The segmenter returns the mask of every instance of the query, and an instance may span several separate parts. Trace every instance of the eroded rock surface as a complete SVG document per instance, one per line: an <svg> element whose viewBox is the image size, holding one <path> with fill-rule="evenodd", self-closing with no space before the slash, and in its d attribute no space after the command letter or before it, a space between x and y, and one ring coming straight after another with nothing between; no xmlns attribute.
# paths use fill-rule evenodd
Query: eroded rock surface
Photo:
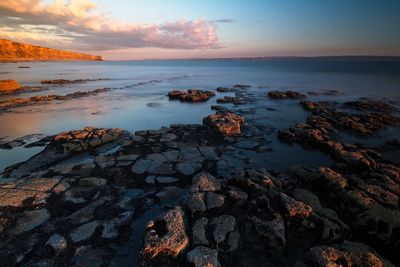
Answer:
<svg viewBox="0 0 400 267"><path fill-rule="evenodd" d="M190 89L186 91L178 90L169 91L168 96L171 99L178 99L182 101L189 102L200 102L207 101L210 97L215 96L215 93L210 91L199 90L195 89Z"/></svg>

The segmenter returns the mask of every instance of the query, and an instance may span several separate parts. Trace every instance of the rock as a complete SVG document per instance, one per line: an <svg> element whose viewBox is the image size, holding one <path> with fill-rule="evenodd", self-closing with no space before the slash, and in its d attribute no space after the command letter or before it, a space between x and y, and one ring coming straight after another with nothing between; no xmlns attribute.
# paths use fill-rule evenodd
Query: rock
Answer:
<svg viewBox="0 0 400 267"><path fill-rule="evenodd" d="M183 194L184 190L178 187L174 186L167 186L169 187L165 187L164 190L157 193L156 196L162 203L171 201L178 198L179 197Z"/></svg>
<svg viewBox="0 0 400 267"><path fill-rule="evenodd" d="M142 159L140 159L132 166L131 171L136 174L142 174L146 172L147 172L148 168L149 168L152 161L150 160Z"/></svg>
<svg viewBox="0 0 400 267"><path fill-rule="evenodd" d="M225 87L219 87L215 90L218 92L224 93L227 92L232 92L235 90Z"/></svg>
<svg viewBox="0 0 400 267"><path fill-rule="evenodd" d="M283 91L270 91L268 94L269 97L275 99L296 99L307 98L307 96L303 94L297 92L291 91L281 92Z"/></svg>
<svg viewBox="0 0 400 267"><path fill-rule="evenodd" d="M172 164L164 162L160 160L153 160L155 161L151 161L151 163L147 171L151 174L162 175L172 175L176 173L176 172L173 168Z"/></svg>
<svg viewBox="0 0 400 267"><path fill-rule="evenodd" d="M208 247L199 246L187 253L187 261L191 266L200 267L220 267L220 265L218 261L218 252L217 250L208 248Z"/></svg>
<svg viewBox="0 0 400 267"><path fill-rule="evenodd" d="M224 205L224 202L225 198L223 195L214 193L212 192L208 192L206 195L206 201L207 209L209 210L211 209L220 207Z"/></svg>
<svg viewBox="0 0 400 267"><path fill-rule="evenodd" d="M180 207L175 207L177 208L168 211L153 221L151 221L147 224L142 255L145 261L167 262L175 260L189 244L189 239L186 233L184 219L184 213Z"/></svg>
<svg viewBox="0 0 400 267"><path fill-rule="evenodd" d="M190 189L190 192L213 192L221 190L221 182L216 178L210 174L206 172L202 172L192 178L192 185Z"/></svg>
<svg viewBox="0 0 400 267"><path fill-rule="evenodd" d="M255 226L257 232L266 239L266 242L269 248L274 250L277 251L282 251L284 248L286 244L285 233L285 222L282 217L283 216L277 215L273 220L264 222L262 221L258 221L254 222Z"/></svg>
<svg viewBox="0 0 400 267"><path fill-rule="evenodd" d="M206 160L219 160L218 154L216 152L214 147L198 147L199 150L203 156Z"/></svg>
<svg viewBox="0 0 400 267"><path fill-rule="evenodd" d="M311 248L309 252L306 257L308 262L314 266L336 266L339 264L342 266L366 266L383 267L384 263L381 257L374 252L367 246L364 244L345 241L343 243L334 247L326 246L318 246Z"/></svg>
<svg viewBox="0 0 400 267"><path fill-rule="evenodd" d="M244 104L245 102L245 100L244 99L240 97L236 97L224 96L223 98L217 99L217 103L227 103L240 104Z"/></svg>
<svg viewBox="0 0 400 267"><path fill-rule="evenodd" d="M188 176L194 173L196 171L190 163L179 163L178 165L177 163L176 169L178 172L186 176Z"/></svg>
<svg viewBox="0 0 400 267"><path fill-rule="evenodd" d="M172 177L156 177L156 181L161 184L170 184L175 183L179 181L179 179Z"/></svg>
<svg viewBox="0 0 400 267"><path fill-rule="evenodd" d="M235 84L233 87L233 88L238 89L247 89L251 87L250 85L242 84Z"/></svg>
<svg viewBox="0 0 400 267"><path fill-rule="evenodd" d="M18 234L30 231L36 228L41 225L45 222L50 218L50 215L47 209L37 209L39 210L25 211L22 217L18 219L14 227L10 232L14 235L18 235Z"/></svg>
<svg viewBox="0 0 400 267"><path fill-rule="evenodd" d="M393 106L384 101L379 100L375 100L365 99L364 100L350 101L344 103L346 106L354 108L361 111L369 111L385 113L392 113L396 111L397 109Z"/></svg>
<svg viewBox="0 0 400 267"><path fill-rule="evenodd" d="M243 191L237 188L233 187L232 186L228 192L227 191L227 196L232 200L238 205L242 205L246 204L248 199L248 195Z"/></svg>
<svg viewBox="0 0 400 267"><path fill-rule="evenodd" d="M210 223L211 226L213 230L212 231L213 236L214 240L217 244L224 242L227 234L234 231L235 227L235 217L234 217L230 215L222 215L220 216L212 219Z"/></svg>
<svg viewBox="0 0 400 267"><path fill-rule="evenodd" d="M170 91L168 94L169 99L178 99L182 101L189 102L198 102L207 101L211 96L215 96L215 93L214 93L210 91L206 91L194 89L191 89L186 91L176 90Z"/></svg>
<svg viewBox="0 0 400 267"><path fill-rule="evenodd" d="M203 212L207 210L207 208L204 199L205 194L203 193L193 193L189 195L186 201L186 204L188 208L192 213L192 215L198 212L202 213Z"/></svg>
<svg viewBox="0 0 400 267"><path fill-rule="evenodd" d="M50 246L57 252L59 252L67 248L67 240L62 236L56 233L51 236L46 243L46 245Z"/></svg>
<svg viewBox="0 0 400 267"><path fill-rule="evenodd" d="M290 197L283 193L280 193L280 203L285 212L286 216L294 218L309 218L312 213L312 208L302 202L296 200Z"/></svg>
<svg viewBox="0 0 400 267"><path fill-rule="evenodd" d="M224 114L220 114L210 115L203 119L203 124L208 125L213 128L218 132L225 135L230 136L239 136L241 133L241 127L244 123L244 118L241 116L231 113L226 113Z"/></svg>
<svg viewBox="0 0 400 267"><path fill-rule="evenodd" d="M9 80L0 80L0 93L4 92L15 91L20 89L21 87L17 81L16 80L12 80L8 79Z"/></svg>
<svg viewBox="0 0 400 267"><path fill-rule="evenodd" d="M97 221L92 221L88 223L87 223L76 228L71 232L70 236L71 240L75 243L80 243L78 242L84 241L92 237L96 230L99 225L99 222Z"/></svg>
<svg viewBox="0 0 400 267"><path fill-rule="evenodd" d="M132 211L128 211L121 213L115 218L111 220L104 223L103 222L102 238L108 239L112 239L117 238L119 234L118 227L124 225L128 224L131 220L133 216L134 212Z"/></svg>
<svg viewBox="0 0 400 267"><path fill-rule="evenodd" d="M202 217L195 222L192 229L193 237L193 244L194 246L201 245L209 245L209 241L207 240L206 231L206 227L208 223L208 219L204 217Z"/></svg>
<svg viewBox="0 0 400 267"><path fill-rule="evenodd" d="M81 246L76 249L73 257L71 261L72 265L72 267L98 267L103 266L103 262L102 257L106 254L104 250L96 249L91 246Z"/></svg>
<svg viewBox="0 0 400 267"><path fill-rule="evenodd" d="M195 147L186 147L181 149L179 155L178 160L180 161L192 163L195 162L200 162L204 161L204 158L202 156L202 155L199 150Z"/></svg>

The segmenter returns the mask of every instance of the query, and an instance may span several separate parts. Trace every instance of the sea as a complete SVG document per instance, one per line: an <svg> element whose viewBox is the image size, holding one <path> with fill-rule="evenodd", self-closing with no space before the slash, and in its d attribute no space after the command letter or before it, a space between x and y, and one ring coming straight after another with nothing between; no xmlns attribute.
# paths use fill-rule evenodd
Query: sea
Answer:
<svg viewBox="0 0 400 267"><path fill-rule="evenodd" d="M263 156L264 168L282 170L293 164L316 166L326 162L328 156L316 151L307 151L296 145L281 144L275 136L278 129L292 126L296 123L304 122L309 113L302 109L298 100L272 100L267 97L267 93L272 90L291 90L305 93L312 92L320 92L316 95L309 95L309 100L321 100L342 102L363 97L390 101L394 105L400 105L400 62L392 61L302 60L168 60L150 61L117 61L83 62L76 61L0 63L0 79L14 79L24 86L42 86L41 80L64 79L72 80L81 79L91 79L96 81L59 85L49 85L47 90L10 95L0 95L0 102L12 98L23 98L38 95L63 95L79 91L87 91L103 88L112 89L94 96L65 101L56 101L44 104L21 107L0 114L0 140L10 140L34 134L53 135L66 130L80 129L86 126L120 128L133 132L139 130L156 129L173 124L201 124L204 116L214 113L209 107L216 104L216 99L224 95L233 95L233 93L219 93L208 101L194 104L168 100L167 93L173 89L193 89L214 90L218 87L231 87L236 84L249 84L252 95L257 99L256 109L264 110L260 118L268 126L271 152ZM7 166L26 160L43 149L43 147L26 148L22 145L11 149L0 149L0 172ZM378 144L384 139L399 138L399 127L383 129L367 141ZM322 94L330 90L337 90L338 94L332 95ZM359 137L347 136L348 140L360 140Z"/></svg>

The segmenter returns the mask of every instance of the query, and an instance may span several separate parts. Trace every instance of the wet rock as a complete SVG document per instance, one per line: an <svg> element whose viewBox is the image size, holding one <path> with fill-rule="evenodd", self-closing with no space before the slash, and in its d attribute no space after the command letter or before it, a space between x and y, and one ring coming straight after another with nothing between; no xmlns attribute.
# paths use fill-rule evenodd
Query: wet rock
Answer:
<svg viewBox="0 0 400 267"><path fill-rule="evenodd" d="M208 247L199 246L187 253L187 262L196 267L220 267L220 265L218 261L218 252L217 250L208 248Z"/></svg>
<svg viewBox="0 0 400 267"><path fill-rule="evenodd" d="M209 242L206 235L206 228L208 223L208 219L204 217L202 217L195 222L192 229L193 237L193 244L194 246L201 245L209 245Z"/></svg>
<svg viewBox="0 0 400 267"><path fill-rule="evenodd" d="M246 204L248 199L248 195L243 191L237 188L233 187L232 186L228 192L227 191L227 196L237 205L242 205Z"/></svg>
<svg viewBox="0 0 400 267"><path fill-rule="evenodd" d="M203 212L207 210L206 204L204 198L205 194L203 193L193 193L189 195L186 201L186 204L189 210L191 211L192 215L198 212L202 213Z"/></svg>
<svg viewBox="0 0 400 267"><path fill-rule="evenodd" d="M275 251L282 251L286 245L285 232L285 222L282 217L279 215L271 221L266 221L258 220L254 222L255 227L257 232L266 239L266 242L269 248Z"/></svg>
<svg viewBox="0 0 400 267"><path fill-rule="evenodd" d="M384 266L384 262L380 256L367 246L363 244L345 241L341 244L333 247L327 246L319 246L311 248L307 256L308 263L312 264L314 266L336 266L340 264L342 266Z"/></svg>
<svg viewBox="0 0 400 267"><path fill-rule="evenodd" d="M225 198L223 195L214 193L212 192L208 192L206 195L206 201L207 209L209 210L211 209L220 207L224 205L224 202Z"/></svg>
<svg viewBox="0 0 400 267"><path fill-rule="evenodd" d="M178 187L174 186L167 186L169 187L165 187L164 190L157 193L156 196L162 203L171 201L176 199L180 197L184 192L184 190Z"/></svg>
<svg viewBox="0 0 400 267"><path fill-rule="evenodd" d="M218 160L219 158L217 153L216 152L214 147L200 147L198 148L201 153L206 160Z"/></svg>
<svg viewBox="0 0 400 267"><path fill-rule="evenodd" d="M211 96L215 96L215 93L214 93L210 91L206 91L194 89L190 89L186 91L177 90L171 91L168 94L169 99L178 99L182 101L189 102L198 102L207 101Z"/></svg>
<svg viewBox="0 0 400 267"><path fill-rule="evenodd" d="M105 254L105 251L98 249L94 248L91 246L81 246L76 249L73 257L71 261L72 267L99 267L103 265L103 261L102 259Z"/></svg>
<svg viewBox="0 0 400 267"><path fill-rule="evenodd" d="M235 217L234 217L230 215L221 215L221 216L214 218L210 221L210 224L213 230L212 231L213 236L214 240L217 244L224 242L226 237L228 233L233 232L235 228L235 221L236 223Z"/></svg>
<svg viewBox="0 0 400 267"><path fill-rule="evenodd" d="M92 221L88 223L87 223L76 228L71 232L70 236L71 240L75 243L80 243L78 242L84 241L92 237L95 232L97 227L99 226L99 222L97 221Z"/></svg>
<svg viewBox="0 0 400 267"><path fill-rule="evenodd" d="M233 92L234 90L230 88L224 87L219 87L215 90L218 92L224 93L229 92Z"/></svg>
<svg viewBox="0 0 400 267"><path fill-rule="evenodd" d="M152 160L140 159L132 166L131 171L136 174L142 174L146 172L150 166Z"/></svg>
<svg viewBox="0 0 400 267"><path fill-rule="evenodd" d="M221 188L221 182L216 178L210 174L206 172L202 172L192 178L192 185L190 189L190 192L210 192L219 191Z"/></svg>
<svg viewBox="0 0 400 267"><path fill-rule="evenodd" d="M245 102L245 100L244 99L240 97L236 97L224 96L223 98L217 99L217 103L227 103L240 104L244 104Z"/></svg>
<svg viewBox="0 0 400 267"><path fill-rule="evenodd" d="M346 106L354 108L361 111L369 111L387 113L392 113L396 111L396 108L393 106L384 101L379 100L363 99L364 100L350 101L344 103Z"/></svg>
<svg viewBox="0 0 400 267"><path fill-rule="evenodd" d="M270 98L277 99L298 99L307 98L307 96L303 94L297 92L291 91L285 91L287 92L279 91L271 91L267 93Z"/></svg>
<svg viewBox="0 0 400 267"><path fill-rule="evenodd" d="M247 89L251 87L250 85L242 84L235 84L233 87L233 88L238 89Z"/></svg>
<svg viewBox="0 0 400 267"><path fill-rule="evenodd" d="M33 230L34 229L46 222L50 217L50 215L47 209L37 209L39 210L25 211L21 218L18 218L17 222L16 222L15 226L10 232L15 235Z"/></svg>
<svg viewBox="0 0 400 267"><path fill-rule="evenodd" d="M67 240L62 236L58 234L54 234L47 240L46 245L50 246L57 252L59 252L67 248Z"/></svg>
<svg viewBox="0 0 400 267"><path fill-rule="evenodd" d="M173 168L172 164L168 163L158 160L153 160L155 161L151 161L151 163L147 171L151 174L162 175L171 175L176 173L176 172Z"/></svg>
<svg viewBox="0 0 400 267"><path fill-rule="evenodd" d="M119 234L118 227L128 224L131 220L133 216L134 212L132 211L128 211L121 213L115 218L109 221L103 223L103 228L102 232L101 237L107 239L112 239L117 238Z"/></svg>
<svg viewBox="0 0 400 267"><path fill-rule="evenodd" d="M182 252L189 244L189 239L186 233L184 218L184 213L180 207L175 207L177 208L168 211L153 221L151 221L147 224L142 253L145 261L168 262L172 262L179 257Z"/></svg>
<svg viewBox="0 0 400 267"><path fill-rule="evenodd" d="M224 114L220 114L210 115L203 119L203 123L210 126L220 133L229 136L239 136L241 133L241 127L244 123L244 118L238 115L231 113L226 113Z"/></svg>
<svg viewBox="0 0 400 267"><path fill-rule="evenodd" d="M193 164L187 163L179 163L178 165L177 163L176 169L178 172L186 176L188 176L194 173L195 171L195 170L192 165Z"/></svg>

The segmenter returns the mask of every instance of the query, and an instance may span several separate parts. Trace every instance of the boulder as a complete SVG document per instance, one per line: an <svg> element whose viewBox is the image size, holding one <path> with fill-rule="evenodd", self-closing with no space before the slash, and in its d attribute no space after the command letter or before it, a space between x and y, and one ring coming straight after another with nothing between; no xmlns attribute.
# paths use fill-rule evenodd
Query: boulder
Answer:
<svg viewBox="0 0 400 267"><path fill-rule="evenodd" d="M241 127L244 123L244 118L241 116L231 113L227 112L229 113L222 114L218 114L210 115L203 119L203 123L213 128L218 132L225 135L230 136L240 136L241 134Z"/></svg>
<svg viewBox="0 0 400 267"><path fill-rule="evenodd" d="M186 233L184 218L184 213L180 207L174 208L161 215L153 221L150 221L147 225L144 240L144 247L142 251L142 255L145 261L168 262L176 260L189 243L189 239Z"/></svg>
<svg viewBox="0 0 400 267"><path fill-rule="evenodd" d="M4 92L8 92L17 90L21 88L21 87L17 81L15 80L7 79L9 80L0 80L0 93Z"/></svg>

